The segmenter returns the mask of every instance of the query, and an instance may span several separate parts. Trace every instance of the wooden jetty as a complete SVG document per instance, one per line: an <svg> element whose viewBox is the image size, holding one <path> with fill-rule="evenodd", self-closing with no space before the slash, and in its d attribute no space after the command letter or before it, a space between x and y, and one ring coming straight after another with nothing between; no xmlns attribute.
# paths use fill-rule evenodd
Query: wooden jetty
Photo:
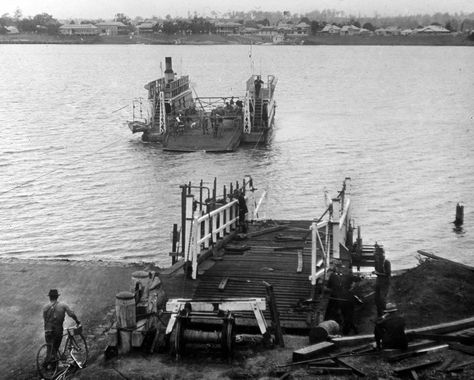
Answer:
<svg viewBox="0 0 474 380"><path fill-rule="evenodd" d="M351 217L350 178L346 178L336 197L326 199L327 209L312 220L269 220L262 215L267 191L254 189L252 178L247 176L243 181L229 184L218 194L216 178L212 186L204 186L203 181L196 185L189 183L181 186L181 225L174 224L170 267L148 274L137 273L132 281L135 287L135 300L146 294L137 305L137 323L115 329L108 345L131 341L131 346L140 346L148 332L156 330L156 335L168 335L171 349L178 356L182 354L185 343L220 343L224 354L231 355L236 333L261 334L265 342L272 342L284 346L283 332L308 335L325 319L330 293L324 290L331 270L336 265L352 272L353 238L354 230ZM358 229L355 245L364 255L358 258L358 266L373 263L373 252L364 246ZM126 308L130 307L130 293L125 303L118 295L117 314L127 314ZM155 317L160 308L166 319L166 332L160 317L161 328ZM129 352L130 346L119 348L119 352ZM248 209L244 221L243 210ZM158 279L157 286L151 285Z"/></svg>
<svg viewBox="0 0 474 380"><path fill-rule="evenodd" d="M216 180L212 192L201 184L194 186L190 184L181 186L182 194L182 216L180 238L175 238L172 255L174 264L160 273L168 298L174 299L211 300L215 301L239 298L268 298L267 287L272 285L281 328L308 331L311 326L324 320L329 294L321 291L330 268L336 261L350 266L349 249L352 245L352 226L350 222L350 179L344 180L343 189L331 201L322 217L312 220L270 220L260 217L266 193L255 191L251 178L246 178L243 182L224 186L221 194L217 195ZM244 234L238 229L239 203L235 194L236 190L244 195L249 210L247 218L247 230ZM257 321L252 311L235 312L235 325L242 328L257 326ZM266 307L263 314L269 325L273 324L270 307Z"/></svg>

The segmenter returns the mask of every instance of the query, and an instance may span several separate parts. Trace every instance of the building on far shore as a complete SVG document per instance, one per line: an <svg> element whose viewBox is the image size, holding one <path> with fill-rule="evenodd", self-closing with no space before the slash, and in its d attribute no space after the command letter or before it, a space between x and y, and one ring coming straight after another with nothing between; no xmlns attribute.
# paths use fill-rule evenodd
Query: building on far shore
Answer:
<svg viewBox="0 0 474 380"><path fill-rule="evenodd" d="M6 26L5 29L7 30L7 34L19 34L19 29L18 31L17 27L13 26Z"/></svg>
<svg viewBox="0 0 474 380"><path fill-rule="evenodd" d="M59 32L63 35L68 35L89 36L94 36L99 34L99 28L94 25L90 24L67 24L59 27Z"/></svg>
<svg viewBox="0 0 474 380"><path fill-rule="evenodd" d="M441 26L437 25L430 25L419 29L415 29L416 33L423 34L446 34L451 32L447 29Z"/></svg>
<svg viewBox="0 0 474 380"><path fill-rule="evenodd" d="M221 34L225 35L232 34L239 34L243 26L242 24L234 22L217 22L215 25L217 34Z"/></svg>
<svg viewBox="0 0 474 380"><path fill-rule="evenodd" d="M159 30L159 26L158 22L154 21L144 21L137 25L136 27L138 34L152 34L158 31Z"/></svg>
<svg viewBox="0 0 474 380"><path fill-rule="evenodd" d="M353 25L344 25L340 30L340 35L352 35L359 34L360 28Z"/></svg>
<svg viewBox="0 0 474 380"><path fill-rule="evenodd" d="M129 32L129 30L127 26L121 22L113 21L109 21L111 22L105 22L97 23L96 25L98 29L99 27L99 34L109 36L123 35L127 35Z"/></svg>
<svg viewBox="0 0 474 380"><path fill-rule="evenodd" d="M341 34L340 33L341 28L339 26L331 24L328 24L324 26L324 27L319 33L337 34Z"/></svg>

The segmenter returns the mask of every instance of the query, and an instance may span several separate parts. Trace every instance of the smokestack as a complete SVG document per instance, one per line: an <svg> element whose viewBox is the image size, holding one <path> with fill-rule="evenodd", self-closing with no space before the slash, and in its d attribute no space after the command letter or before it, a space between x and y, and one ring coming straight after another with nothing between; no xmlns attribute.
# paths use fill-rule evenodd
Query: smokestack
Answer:
<svg viewBox="0 0 474 380"><path fill-rule="evenodd" d="M168 83L174 80L174 73L172 67L172 58L170 57L166 57L165 60L165 77L166 83Z"/></svg>

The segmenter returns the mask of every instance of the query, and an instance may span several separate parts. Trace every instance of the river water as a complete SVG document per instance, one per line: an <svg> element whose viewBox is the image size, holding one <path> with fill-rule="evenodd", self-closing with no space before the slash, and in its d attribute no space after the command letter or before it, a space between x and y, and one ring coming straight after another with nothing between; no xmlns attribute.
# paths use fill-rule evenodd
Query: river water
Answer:
<svg viewBox="0 0 474 380"><path fill-rule="evenodd" d="M416 250L423 249L474 265L472 254L474 239L474 65L474 49L467 47L343 46L222 46L94 45L90 46L0 45L0 122L2 129L0 144L0 256L23 258L122 261L153 261L161 265L169 265L171 224L179 222L180 184L202 180L210 184L216 175L219 186L251 174L257 188L268 188L267 218L318 218L324 209L324 189L335 195L345 177L351 177L355 223L361 226L364 243L383 242L395 269L416 264ZM174 70L189 75L198 96L243 95L246 80L251 72L276 75L279 79L275 97L278 104L274 134L269 145L261 148L247 147L230 154L183 153L163 153L157 145L143 143L124 124L130 113L129 103L133 97L146 95L143 84L160 76L160 64L166 55L173 57ZM462 231L453 232L456 202L465 203L465 222Z"/></svg>

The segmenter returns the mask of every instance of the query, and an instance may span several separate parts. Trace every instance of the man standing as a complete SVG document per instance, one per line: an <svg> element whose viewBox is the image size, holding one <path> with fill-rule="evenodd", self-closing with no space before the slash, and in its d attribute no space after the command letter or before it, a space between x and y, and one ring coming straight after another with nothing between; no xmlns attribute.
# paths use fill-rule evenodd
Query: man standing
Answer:
<svg viewBox="0 0 474 380"><path fill-rule="evenodd" d="M261 76L259 75L258 75L254 82L255 92L255 98L259 98L259 97L261 86L264 82L261 80Z"/></svg>
<svg viewBox="0 0 474 380"><path fill-rule="evenodd" d="M390 261L385 259L385 253L383 248L376 243L375 246L375 270L373 273L377 276L375 286L375 302L377 310L377 315L378 317L382 316L384 310L386 305L386 300L390 285L391 271L391 265Z"/></svg>
<svg viewBox="0 0 474 380"><path fill-rule="evenodd" d="M243 191L236 190L235 193L235 197L237 198L238 202L239 218L239 222L240 232L246 233L247 229L246 216L248 212L248 209Z"/></svg>
<svg viewBox="0 0 474 380"><path fill-rule="evenodd" d="M74 320L78 326L80 323L74 312L66 304L58 302L59 293L57 289L51 289L48 294L50 301L43 309L43 313L45 336L46 343L51 345L53 356L57 352L60 346L63 334L63 324L66 314ZM48 352L48 357L51 357L51 352Z"/></svg>
<svg viewBox="0 0 474 380"><path fill-rule="evenodd" d="M408 346L408 341L405 332L405 322L403 317L398 314L396 304L388 303L383 315L376 320L374 332L377 349L406 349Z"/></svg>

